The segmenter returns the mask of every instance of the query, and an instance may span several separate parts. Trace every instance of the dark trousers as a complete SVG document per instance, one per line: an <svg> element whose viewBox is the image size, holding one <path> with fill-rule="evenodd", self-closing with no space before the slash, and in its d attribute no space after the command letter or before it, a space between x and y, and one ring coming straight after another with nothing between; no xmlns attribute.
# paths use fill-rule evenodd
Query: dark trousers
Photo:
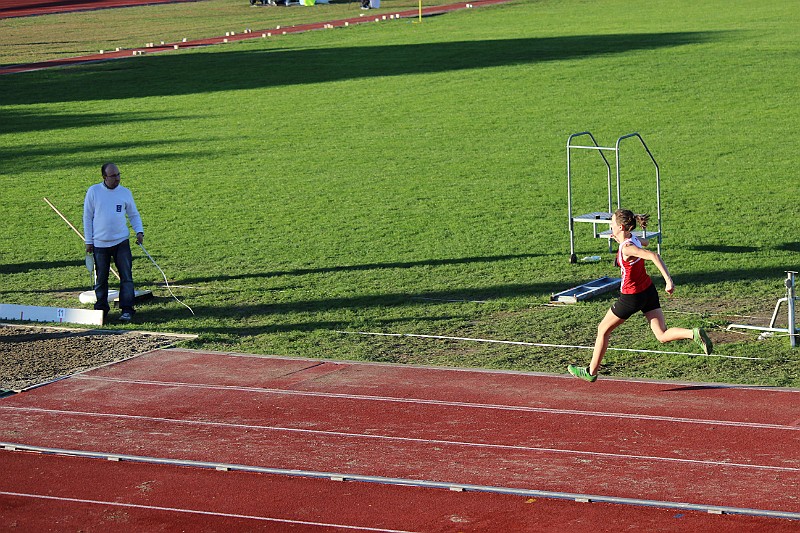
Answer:
<svg viewBox="0 0 800 533"><path fill-rule="evenodd" d="M123 312L134 313L134 299L135 295L132 274L132 255L129 241L127 239L114 246L105 248L95 246L93 254L97 276L95 290L97 300L94 306L95 310L103 310L106 314L109 310L108 297L108 280L112 256L120 278L120 287L119 304Z"/></svg>

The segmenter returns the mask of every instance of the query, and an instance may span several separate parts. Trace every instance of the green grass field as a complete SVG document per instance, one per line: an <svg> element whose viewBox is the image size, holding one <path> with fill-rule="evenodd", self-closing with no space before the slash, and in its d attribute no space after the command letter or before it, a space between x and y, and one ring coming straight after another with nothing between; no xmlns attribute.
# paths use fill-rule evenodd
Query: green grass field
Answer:
<svg viewBox="0 0 800 533"><path fill-rule="evenodd" d="M0 302L78 307L77 294L89 288L81 241L41 199L46 196L79 226L86 187L98 180L101 163L115 160L144 217L147 247L196 316L169 297L154 266L135 248L134 275L139 288L153 288L158 298L139 307L135 329L199 334L188 347L269 354L563 372L567 363L589 360L590 351L339 334L336 330L445 335L589 346L614 294L565 308L546 305L552 293L616 271L604 241L592 239L589 226L578 226L577 256L602 254L599 263L569 265L565 143L569 134L589 129L606 146L629 132L640 131L661 166L664 225L663 256L677 284L675 296L661 298L669 325L708 327L722 355L766 358L760 361L609 352L603 375L800 386L800 351L790 349L786 336L757 342L756 335L725 332L729 322L765 324L783 290L784 270L799 270L798 180L793 142L800 137L797 87L800 70L800 14L789 2L670 2L548 0L513 3L426 18L422 25L400 20L0 77L0 163L2 227L0 246ZM252 16L294 18L265 20L265 26L357 16L357 4L282 9L252 9L240 0L213 0L181 7L159 6L0 21L2 64L53 57L60 44L40 31L51 24L63 34L101 18L113 42L86 29L61 48L88 51L156 40L179 40L190 24L194 38L255 26ZM623 177L625 204L637 212L655 210L652 173L641 149L631 142ZM576 211L604 209L604 173L590 153L574 160ZM616 330L611 347L694 352L689 342L660 345L640 317ZM414 3L384 0L382 12ZM175 33L167 35L165 18L175 21Z"/></svg>

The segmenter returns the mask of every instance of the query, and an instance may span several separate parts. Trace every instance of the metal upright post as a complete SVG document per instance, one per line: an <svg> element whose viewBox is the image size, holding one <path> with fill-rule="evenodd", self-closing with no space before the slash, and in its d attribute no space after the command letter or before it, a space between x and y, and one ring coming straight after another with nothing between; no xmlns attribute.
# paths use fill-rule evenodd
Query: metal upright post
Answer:
<svg viewBox="0 0 800 533"><path fill-rule="evenodd" d="M797 298L795 286L795 281L796 271L786 271L787 277L784 281L787 292L786 297L778 299L776 304L768 327L755 326L740 324L732 324L728 326L728 330L736 328L778 333L787 333L790 340L790 346L793 348L797 347L798 330L796 326L795 302ZM786 300L788 311L787 324L787 328L776 328L775 325L777 321L781 304Z"/></svg>
<svg viewBox="0 0 800 533"><path fill-rule="evenodd" d="M596 226L603 220L609 220L612 212L612 183L611 166L603 151L614 151L616 148L605 147L601 147L597 142L592 133L588 131L586 131L570 135L567 142L567 191L569 228L570 240L570 263L577 263L577 257L575 253L574 238L574 222L576 221L592 223L595 229L595 238L597 234ZM580 149L596 151L599 153L606 167L607 177L608 212L604 214L598 212L576 217L573 216L572 203L572 184L571 161L571 149ZM572 145L573 139L582 136L588 136L593 145ZM609 252L611 252L611 244L609 240Z"/></svg>
<svg viewBox="0 0 800 533"><path fill-rule="evenodd" d="M599 231L598 226L609 224L614 211L613 202L613 192L616 185L617 208L622 208L620 144L623 140L633 137L637 138L649 157L655 169L656 184L655 185L657 218L657 226L656 231L648 231L643 227L642 236L647 239L657 239L658 254L661 253L662 234L661 230L662 224L660 176L660 169L653 155L639 133L632 133L619 137L614 147L599 146L591 132L586 131L570 135L567 142L567 191L570 249L570 262L574 264L577 260L574 242L575 238L575 230L574 226L576 222L592 224L594 238L604 237L608 238L608 252L612 253L612 242L613 238L610 230ZM578 149L594 151L600 154L605 165L607 174L607 212L597 211L581 215L574 215L572 201L572 164L571 151ZM612 182L612 174L611 165L604 153L606 151L615 152L615 160L616 180ZM592 142L581 145L573 144L573 140L583 136L588 137Z"/></svg>
<svg viewBox="0 0 800 533"><path fill-rule="evenodd" d="M796 296L795 287L795 275L798 273L794 271L787 271L787 278L785 282L787 289L788 325L788 330L790 337L790 346L794 349L797 345L797 330L795 322L795 300Z"/></svg>
<svg viewBox="0 0 800 533"><path fill-rule="evenodd" d="M635 132L630 134L624 135L618 138L616 144L616 157L617 207L622 207L620 170L621 166L620 155L620 143L625 139L634 137L638 139L649 157L655 169L657 222L658 228L654 235L657 239L657 251L661 255L662 231L662 220L661 203L660 168L655 158L649 148L640 134ZM643 232L646 237L648 232Z"/></svg>

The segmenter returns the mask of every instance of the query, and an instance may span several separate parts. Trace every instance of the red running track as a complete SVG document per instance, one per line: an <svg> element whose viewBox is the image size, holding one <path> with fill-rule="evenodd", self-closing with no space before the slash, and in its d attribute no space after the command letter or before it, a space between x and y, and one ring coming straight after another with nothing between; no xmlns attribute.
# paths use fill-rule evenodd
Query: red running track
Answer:
<svg viewBox="0 0 800 533"><path fill-rule="evenodd" d="M325 508L319 523L424 531L436 530L458 511L433 516L398 506L395 522L373 511L383 498L457 498L457 503L429 505L434 512L473 502L485 512L468 511L458 530L477 530L506 516L525 531L525 501L535 500L537 509L565 517L585 517L587 528L622 513L632 513L631 524L645 524L656 516L709 521L711 525L672 524L686 531L722 527L721 518L691 511L696 510L740 512L755 516L724 516L741 527L759 526L800 531L800 522L767 516L800 517L800 408L798 390L612 380L606 379L590 384L565 376L413 367L161 350L0 400L0 440L9 445L128 459L119 464L83 457L70 459L106 484L120 481L113 469L152 469L167 480L188 472L198 473L197 487L215 487L215 471L201 466L302 475L302 480L264 473L226 472L230 479L281 480L316 485L339 494L362 490L368 503L354 507L348 516L334 497L321 498L313 507ZM92 493L57 482L61 466L47 464L31 486L9 475L0 484L0 507L52 506L61 501L36 499L56 493L71 504L101 507L102 495L115 493L110 489ZM194 499L167 505L154 497L153 508L131 508L137 513L169 513L164 508L215 509L217 490L201 491ZM0 453L1 463L10 464L22 457L32 461L57 461L53 455ZM248 509L262 510L258 496L247 490L234 500ZM656 506L580 504L548 498L573 498ZM329 478L358 479L424 486L413 488L374 483L340 483ZM297 509L278 508L302 521L307 501ZM254 519L251 511L214 511ZM192 468L160 463L167 461L196 465ZM130 501L123 493L110 501ZM505 511L492 515L493 504ZM456 494L446 488L468 490Z"/></svg>
<svg viewBox="0 0 800 533"><path fill-rule="evenodd" d="M5 468L0 482L0 526L7 530L42 531L110 531L119 532L172 531L212 532L227 531L410 531L513 532L520 531L585 533L634 529L645 531L676 531L797 532L797 521L738 515L712 515L695 511L686 512L637 506L600 503L589 504L480 492L460 492L422 487L332 481L328 480L125 462L115 462L66 456L0 451L0 463Z"/></svg>
<svg viewBox="0 0 800 533"><path fill-rule="evenodd" d="M41 15L111 8L128 7L155 4L191 2L200 0L4 0L0 5L0 19L7 18Z"/></svg>

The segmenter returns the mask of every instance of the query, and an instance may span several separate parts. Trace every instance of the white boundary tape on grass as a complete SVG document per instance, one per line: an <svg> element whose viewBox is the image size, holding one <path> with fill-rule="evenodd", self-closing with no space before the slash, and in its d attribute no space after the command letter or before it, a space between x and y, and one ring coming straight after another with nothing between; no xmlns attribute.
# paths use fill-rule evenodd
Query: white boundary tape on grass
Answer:
<svg viewBox="0 0 800 533"><path fill-rule="evenodd" d="M557 344L539 343L490 339L449 336L405 333L387 333L355 331L345 331L337 330L336 333L372 336L405 337L477 342L507 344L514 345L554 348L586 349L593 350L592 346ZM641 349L619 348L608 347L608 350L628 352L679 355L727 358L734 359L757 360L764 360L765 358L712 354L710 355L686 352L677 352Z"/></svg>

